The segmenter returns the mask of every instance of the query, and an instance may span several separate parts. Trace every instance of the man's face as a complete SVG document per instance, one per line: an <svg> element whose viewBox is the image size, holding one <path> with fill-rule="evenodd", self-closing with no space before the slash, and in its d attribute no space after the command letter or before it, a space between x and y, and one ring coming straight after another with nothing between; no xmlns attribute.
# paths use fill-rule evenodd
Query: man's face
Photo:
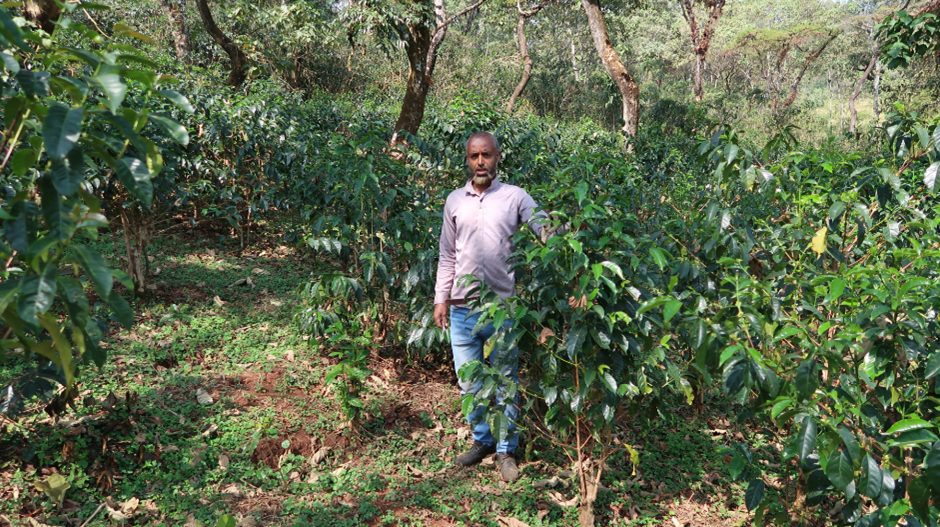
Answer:
<svg viewBox="0 0 940 527"><path fill-rule="evenodd" d="M475 185L487 186L496 178L497 170L497 166L500 159L500 154L496 147L494 139L488 136L472 138L467 145L467 157L468 169Z"/></svg>

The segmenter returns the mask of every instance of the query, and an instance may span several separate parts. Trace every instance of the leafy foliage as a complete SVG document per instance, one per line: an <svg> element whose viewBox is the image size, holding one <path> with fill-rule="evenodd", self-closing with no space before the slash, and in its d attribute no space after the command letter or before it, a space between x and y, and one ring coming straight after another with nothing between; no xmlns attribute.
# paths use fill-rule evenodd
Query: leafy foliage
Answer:
<svg viewBox="0 0 940 527"><path fill-rule="evenodd" d="M115 319L128 328L135 322L131 308L114 284L115 277L128 288L134 288L124 273L112 269L86 241L97 239L98 229L109 226L107 215L118 214L126 199L148 208L154 198L153 181L163 168L161 151L147 135L168 137L183 145L188 141L186 131L170 116L149 110L148 100L165 98L176 104L189 105L184 96L162 87L172 80L156 74L153 64L140 51L122 40L147 37L115 27L115 37L106 43L99 33L68 18L77 5L69 4L51 37L20 28L6 9L0 9L0 44L4 48L2 81L4 113L2 184L5 190L2 207L0 310L3 322L3 349L22 349L38 361L32 372L3 390L0 412L14 415L26 399L35 395L52 396L56 382L65 386L68 400L83 365L93 362L101 367L107 356L99 344L108 328L103 306L109 306Z"/></svg>

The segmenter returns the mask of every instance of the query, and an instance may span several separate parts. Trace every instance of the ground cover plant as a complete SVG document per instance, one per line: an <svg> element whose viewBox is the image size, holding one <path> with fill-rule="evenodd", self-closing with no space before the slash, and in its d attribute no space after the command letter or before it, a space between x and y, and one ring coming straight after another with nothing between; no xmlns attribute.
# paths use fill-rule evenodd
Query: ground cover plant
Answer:
<svg viewBox="0 0 940 527"><path fill-rule="evenodd" d="M897 102L869 132L864 147L848 135L815 142L775 107L773 124L744 130L711 107L662 98L649 107L631 137L581 116L503 112L484 89L452 88L429 98L418 132L392 129L401 105L379 87L339 94L302 86L310 38L278 39L292 21L315 32L345 31L353 53L374 45L391 58L403 44L369 32L320 5L299 20L295 4L254 19L245 5L227 12L234 29L254 28L256 40L233 42L208 29L224 47L278 45L292 60L256 59L228 76L241 79L236 89L212 84L219 67L194 64L175 33L176 58L123 16L150 11L114 11L95 4L28 2L26 7L0 6L4 127L0 144L0 319L0 523L15 525L669 525L937 525L940 490L938 303L940 121ZM523 230L514 237L518 294L503 303L480 282L482 319L504 328L489 344L520 346L523 365L518 385L500 375L498 365L472 363L453 373L446 334L433 326L431 302L443 200L466 180L463 140L481 128L498 134L502 146L501 179L525 187L549 215L545 240ZM495 395L497 385L522 394L520 481L500 483L492 459L471 470L452 465L470 433L462 414L482 403L497 434L509 429ZM868 33L890 68L915 68L936 46L932 3L915 16L901 11ZM428 1L380 22L427 30L433 6ZM454 385L457 377L481 380L485 389L461 400ZM381 4L360 12L382 15ZM481 13L462 5L461 17Z"/></svg>

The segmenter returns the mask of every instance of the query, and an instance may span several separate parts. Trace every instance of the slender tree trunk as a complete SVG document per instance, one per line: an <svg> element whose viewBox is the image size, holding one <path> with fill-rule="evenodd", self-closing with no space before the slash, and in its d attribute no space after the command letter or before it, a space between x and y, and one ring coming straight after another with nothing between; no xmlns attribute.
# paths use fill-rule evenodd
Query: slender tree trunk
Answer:
<svg viewBox="0 0 940 527"><path fill-rule="evenodd" d="M849 98L849 104L850 118L849 133L853 135L856 133L857 119L857 112L855 106L855 102L861 91L866 81L873 69L881 54L877 51L874 52L870 61Z"/></svg>
<svg viewBox="0 0 940 527"><path fill-rule="evenodd" d="M436 24L436 29L433 34L428 52L426 63L426 80L429 86L432 84L433 73L436 63L438 51L446 36L447 28L446 22L447 20L444 4L444 0L434 0L434 8Z"/></svg>
<svg viewBox="0 0 940 527"><path fill-rule="evenodd" d="M793 83L790 93L780 109L785 110L794 102L798 92L798 87L801 82L804 75L810 64L816 60L833 40L838 36L838 33L833 33L827 38L819 48L808 55L805 59L800 71Z"/></svg>
<svg viewBox="0 0 940 527"><path fill-rule="evenodd" d="M174 46L177 57L186 64L191 64L191 52L192 48L189 31L185 19L185 1L181 0L177 2L173 0L160 0L161 6L171 25L171 31L174 41Z"/></svg>
<svg viewBox="0 0 940 527"><path fill-rule="evenodd" d="M695 59L695 64L693 74L693 91L696 102L701 102L703 95L703 76L706 58L712 36L722 13L726 0L715 0L710 4L705 4L711 10L700 35L694 8L695 0L680 0L680 6L683 15L690 27L690 38Z"/></svg>
<svg viewBox="0 0 940 527"><path fill-rule="evenodd" d="M566 22L567 30L569 36L570 42L571 62L574 75L574 79L576 83L580 83L580 71L577 58L577 50L574 36L573 31L570 25L570 22Z"/></svg>
<svg viewBox="0 0 940 527"><path fill-rule="evenodd" d="M25 0L24 13L26 19L39 27L47 33L51 34L55 27L55 23L59 18L61 10L55 0Z"/></svg>
<svg viewBox="0 0 940 527"><path fill-rule="evenodd" d="M874 119L877 126L880 120L880 106L879 102L882 67L881 62L877 61L874 69L873 92L873 105Z"/></svg>
<svg viewBox="0 0 940 527"><path fill-rule="evenodd" d="M214 21L206 0L195 0L196 6L207 32L212 36L215 41L229 56L231 63L231 70L226 83L236 88L240 87L246 78L247 72L246 72L248 60L247 57L237 44L221 31Z"/></svg>
<svg viewBox="0 0 940 527"><path fill-rule="evenodd" d="M624 123L622 130L631 137L635 137L637 133L639 102L639 89L637 83L624 65L610 40L606 24L598 0L580 0L588 19L589 26L594 43L600 59L620 92L623 100L622 116Z"/></svg>
<svg viewBox="0 0 940 527"><path fill-rule="evenodd" d="M511 113L517 99L522 93L531 77L531 73L533 62L528 52L528 47L524 29L527 19L535 15L552 0L542 0L533 10L526 12L522 11L520 4L517 3L517 8L519 12L519 18L517 26L517 36L519 44L520 55L523 63L523 72L520 80L509 100L506 109L507 113Z"/></svg>
<svg viewBox="0 0 940 527"><path fill-rule="evenodd" d="M147 285L147 278L149 274L149 262L146 248L150 240L150 226L144 213L132 206L132 208L121 211L120 217L127 260L124 267L125 272L129 275L135 287L135 295L139 297L146 296L148 292Z"/></svg>

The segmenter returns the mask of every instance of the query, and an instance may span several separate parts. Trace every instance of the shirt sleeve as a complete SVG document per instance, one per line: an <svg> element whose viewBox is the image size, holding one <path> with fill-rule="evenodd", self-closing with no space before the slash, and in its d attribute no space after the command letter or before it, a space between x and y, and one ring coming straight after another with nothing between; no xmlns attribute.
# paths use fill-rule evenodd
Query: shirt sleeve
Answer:
<svg viewBox="0 0 940 527"><path fill-rule="evenodd" d="M435 290L434 304L440 304L444 303L449 299L455 276L456 254L456 226L452 208L451 200L447 200L445 204L439 246L439 257Z"/></svg>
<svg viewBox="0 0 940 527"><path fill-rule="evenodd" d="M529 225L530 229L541 239L543 243L550 237L567 233L569 230L569 224L561 225L554 227L548 214L543 210L535 211L537 205L533 198L527 193L525 193L520 208L520 219Z"/></svg>
<svg viewBox="0 0 940 527"><path fill-rule="evenodd" d="M541 237L543 228L549 219L547 213L543 210L536 211L537 205L532 197L528 193L524 192L523 198L520 204L520 208L519 215L522 222L526 223L529 227L537 236Z"/></svg>

